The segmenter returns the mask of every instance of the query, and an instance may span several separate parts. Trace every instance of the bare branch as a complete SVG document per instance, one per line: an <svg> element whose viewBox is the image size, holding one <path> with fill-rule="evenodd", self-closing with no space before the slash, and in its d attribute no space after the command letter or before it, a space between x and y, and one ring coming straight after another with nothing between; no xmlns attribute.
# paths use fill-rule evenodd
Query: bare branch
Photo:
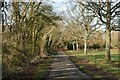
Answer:
<svg viewBox="0 0 120 80"><path fill-rule="evenodd" d="M115 5L111 8L111 14L113 14L119 7L120 9L120 2L117 2L119 3L115 3L117 4Z"/></svg>

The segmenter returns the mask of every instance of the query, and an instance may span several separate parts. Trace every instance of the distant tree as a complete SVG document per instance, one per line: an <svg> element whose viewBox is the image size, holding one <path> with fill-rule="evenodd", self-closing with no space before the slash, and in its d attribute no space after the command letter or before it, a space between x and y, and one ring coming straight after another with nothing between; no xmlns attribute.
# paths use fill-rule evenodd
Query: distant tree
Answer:
<svg viewBox="0 0 120 80"><path fill-rule="evenodd" d="M91 12L88 12L90 11L86 9L85 6L79 5L78 4L77 9L78 10L74 11L74 14L76 14L76 17L73 19L75 20L78 27L79 27L79 31L81 35L82 36L78 35L78 36L82 38L83 38L84 42L84 54L87 54L87 52L88 40L93 32L100 28L100 24L101 25L97 18L93 15L95 14L91 14Z"/></svg>
<svg viewBox="0 0 120 80"><path fill-rule="evenodd" d="M94 44L99 44L102 49L102 45L103 46L105 42L104 37L105 39L105 34L104 36L105 32L101 30L97 30L95 31L94 31L89 40L89 46L92 46Z"/></svg>
<svg viewBox="0 0 120 80"><path fill-rule="evenodd" d="M119 40L118 42L119 36L119 32L117 31L112 31L111 36L111 46L114 48L119 48Z"/></svg>
<svg viewBox="0 0 120 80"><path fill-rule="evenodd" d="M93 47L95 49L99 49L100 47L100 45L98 44L93 44L92 48Z"/></svg>

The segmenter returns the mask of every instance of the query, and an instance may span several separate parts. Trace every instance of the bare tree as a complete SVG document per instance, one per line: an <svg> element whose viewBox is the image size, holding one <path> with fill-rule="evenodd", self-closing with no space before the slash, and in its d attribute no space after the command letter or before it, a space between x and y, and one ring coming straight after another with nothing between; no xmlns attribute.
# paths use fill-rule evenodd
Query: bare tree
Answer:
<svg viewBox="0 0 120 80"><path fill-rule="evenodd" d="M99 29L101 24L100 23L96 17L93 15L95 14L93 14L86 9L85 6L79 5L78 4L76 8L78 9L73 11L75 12L73 12L76 16L74 18L72 16L72 19L74 19L74 22L77 22L75 24L77 25L79 32L78 30L79 34L78 36L77 34L77 37L85 39L84 40L84 54L87 54L87 50L88 40L91 34L98 29Z"/></svg>
<svg viewBox="0 0 120 80"><path fill-rule="evenodd" d="M111 2L110 0L107 0L103 2L102 0L98 1L100 2L88 2L84 3L80 2L78 3L82 3L86 8L94 13L95 13L95 14L99 19L101 22L105 24L106 28L106 54L105 55L106 61L109 61L107 62L111 61L110 54L111 39L111 32L112 28L111 24L114 24L112 22L113 18L114 20L116 16L116 14L115 14L118 9L119 7L120 9L120 2L119 1L115 2Z"/></svg>

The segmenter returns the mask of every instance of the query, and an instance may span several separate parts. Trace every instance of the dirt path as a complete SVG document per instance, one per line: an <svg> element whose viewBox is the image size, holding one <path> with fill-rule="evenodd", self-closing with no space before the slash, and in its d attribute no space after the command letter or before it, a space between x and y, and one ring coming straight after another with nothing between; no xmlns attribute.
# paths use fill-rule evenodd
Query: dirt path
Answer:
<svg viewBox="0 0 120 80"><path fill-rule="evenodd" d="M72 80L90 80L90 78L88 76L77 69L74 64L69 58L63 51L59 51L58 54L54 60L55 61L51 64L50 68L51 66L51 69L49 75L49 80L67 80L65 79L69 80L67 79Z"/></svg>

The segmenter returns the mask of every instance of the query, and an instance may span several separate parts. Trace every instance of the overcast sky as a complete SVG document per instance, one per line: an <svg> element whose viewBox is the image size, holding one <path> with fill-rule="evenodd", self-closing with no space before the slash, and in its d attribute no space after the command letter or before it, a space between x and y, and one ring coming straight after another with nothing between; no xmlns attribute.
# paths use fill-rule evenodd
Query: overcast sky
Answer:
<svg viewBox="0 0 120 80"><path fill-rule="evenodd" d="M68 2L72 0L48 0L53 6L55 11L57 12L66 11L68 9L69 3Z"/></svg>

